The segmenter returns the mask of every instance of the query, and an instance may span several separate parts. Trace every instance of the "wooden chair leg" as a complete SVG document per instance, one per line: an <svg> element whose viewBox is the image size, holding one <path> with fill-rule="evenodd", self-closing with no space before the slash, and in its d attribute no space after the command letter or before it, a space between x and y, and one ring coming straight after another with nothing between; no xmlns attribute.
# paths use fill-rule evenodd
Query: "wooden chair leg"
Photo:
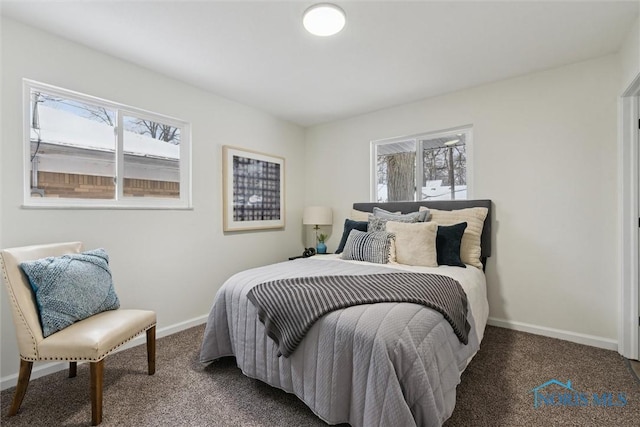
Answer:
<svg viewBox="0 0 640 427"><path fill-rule="evenodd" d="M146 331L147 345L148 372L148 375L152 375L155 373L156 355L156 326L153 326Z"/></svg>
<svg viewBox="0 0 640 427"><path fill-rule="evenodd" d="M104 359L99 361L90 363L90 386L92 414L92 427L100 424L102 420L102 399L103 383Z"/></svg>
<svg viewBox="0 0 640 427"><path fill-rule="evenodd" d="M70 362L69 365L69 378L73 378L76 377L77 373L77 362Z"/></svg>
<svg viewBox="0 0 640 427"><path fill-rule="evenodd" d="M26 393L33 365L33 362L27 361L21 359L20 364L18 381L12 404L7 415L11 416L15 416L20 408L21 404Z"/></svg>

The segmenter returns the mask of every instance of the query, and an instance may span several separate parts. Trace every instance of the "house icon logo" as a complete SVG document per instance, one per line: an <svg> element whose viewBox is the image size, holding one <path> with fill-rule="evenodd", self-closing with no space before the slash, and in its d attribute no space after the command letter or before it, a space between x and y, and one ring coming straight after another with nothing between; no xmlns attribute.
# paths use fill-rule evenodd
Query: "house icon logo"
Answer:
<svg viewBox="0 0 640 427"><path fill-rule="evenodd" d="M531 390L534 394L534 408L539 408L543 401L548 401L548 399L545 400L546 395L541 391L549 386L554 384L568 391L573 393L577 393L572 387L571 379L566 381L568 382L563 383L555 379L552 379Z"/></svg>
<svg viewBox="0 0 640 427"><path fill-rule="evenodd" d="M534 408L538 409L544 406L561 406L584 407L588 406L611 407L624 407L627 403L627 398L626 393L620 392L582 393L574 389L571 380L568 380L564 383L556 379L552 379L534 388L529 392L534 394Z"/></svg>

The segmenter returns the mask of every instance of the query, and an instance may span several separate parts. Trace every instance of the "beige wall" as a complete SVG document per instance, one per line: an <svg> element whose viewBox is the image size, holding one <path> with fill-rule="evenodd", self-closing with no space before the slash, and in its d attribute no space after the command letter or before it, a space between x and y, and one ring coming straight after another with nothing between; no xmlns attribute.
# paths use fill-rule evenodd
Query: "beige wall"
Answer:
<svg viewBox="0 0 640 427"><path fill-rule="evenodd" d="M0 248L58 241L83 240L88 248L105 247L110 255L116 288L123 306L157 310L160 330L207 314L216 291L231 274L249 267L280 261L301 251L304 165L303 129L259 111L214 95L68 41L51 36L9 20L2 19L2 133L0 166L1 200ZM192 124L193 180L193 210L76 210L22 209L23 150L22 119L22 78L28 78L185 120ZM284 230L229 234L222 232L221 159L223 143L283 156L286 160L286 204L287 224ZM2 348L0 377L4 380L18 371L18 354L6 290L0 291Z"/></svg>
<svg viewBox="0 0 640 427"><path fill-rule="evenodd" d="M615 55L507 80L312 128L307 131L306 170L307 201L334 207L333 235L328 243L330 251L339 243L342 224L353 202L369 200L370 176L370 141L379 139L439 130L469 124L473 125L473 197L491 199L495 202L494 251L487 268L489 300L492 318L513 323L592 336L614 345L617 338L618 257L616 163L617 105L620 83L620 60Z"/></svg>

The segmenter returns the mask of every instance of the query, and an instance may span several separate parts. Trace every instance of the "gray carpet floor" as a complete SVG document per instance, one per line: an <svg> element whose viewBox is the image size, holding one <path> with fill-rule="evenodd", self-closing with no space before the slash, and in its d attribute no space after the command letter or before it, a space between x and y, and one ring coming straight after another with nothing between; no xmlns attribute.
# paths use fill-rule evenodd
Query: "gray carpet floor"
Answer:
<svg viewBox="0 0 640 427"><path fill-rule="evenodd" d="M613 352L500 328L488 327L480 350L463 375L459 386L456 408L446 427L461 426L640 426L640 382L633 374L629 362ZM157 340L157 370L154 376L146 375L145 347L141 346L107 357L105 365L103 426L326 426L296 397L244 376L236 366L234 358L227 358L204 368L197 360L203 325ZM20 411L16 417L5 417L15 389L4 390L0 394L2 416L0 421L3 426L85 426L90 424L89 374L87 365L79 365L77 378L68 379L63 371L31 381ZM565 383L570 379L575 390L588 395L612 393L611 403L620 404L618 393L624 393L627 403L623 406L543 406L535 409L532 389L552 379ZM545 391L563 393L557 385L551 385Z"/></svg>

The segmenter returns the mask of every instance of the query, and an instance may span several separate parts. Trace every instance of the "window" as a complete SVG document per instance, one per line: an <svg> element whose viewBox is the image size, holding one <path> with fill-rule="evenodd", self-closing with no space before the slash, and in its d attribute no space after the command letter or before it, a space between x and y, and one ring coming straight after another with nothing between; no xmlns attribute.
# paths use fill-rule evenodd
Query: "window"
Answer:
<svg viewBox="0 0 640 427"><path fill-rule="evenodd" d="M173 208L190 208L190 148L189 123L104 100L31 81L25 79L24 86L26 110L24 114L25 126L25 206L78 207Z"/></svg>
<svg viewBox="0 0 640 427"><path fill-rule="evenodd" d="M468 193L468 153L471 141L471 127L456 129L407 137L372 141L372 200L379 202L427 200L444 200L467 199Z"/></svg>

